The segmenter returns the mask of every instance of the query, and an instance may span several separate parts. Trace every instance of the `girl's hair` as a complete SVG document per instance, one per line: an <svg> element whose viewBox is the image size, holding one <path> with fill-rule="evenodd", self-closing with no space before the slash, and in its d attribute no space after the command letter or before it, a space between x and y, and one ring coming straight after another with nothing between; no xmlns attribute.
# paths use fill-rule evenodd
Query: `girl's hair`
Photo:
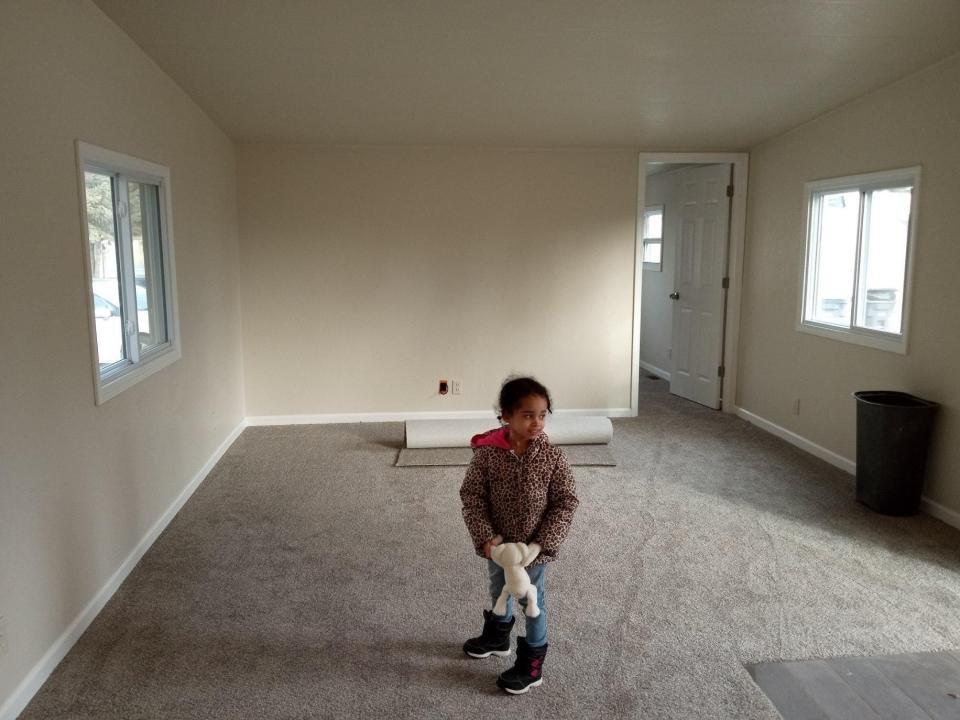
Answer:
<svg viewBox="0 0 960 720"><path fill-rule="evenodd" d="M540 396L546 400L548 412L552 412L552 402L547 388L536 380L530 377L510 377L504 383L499 394L499 413L498 418L502 418L502 414L511 412L519 407L523 399L529 396Z"/></svg>

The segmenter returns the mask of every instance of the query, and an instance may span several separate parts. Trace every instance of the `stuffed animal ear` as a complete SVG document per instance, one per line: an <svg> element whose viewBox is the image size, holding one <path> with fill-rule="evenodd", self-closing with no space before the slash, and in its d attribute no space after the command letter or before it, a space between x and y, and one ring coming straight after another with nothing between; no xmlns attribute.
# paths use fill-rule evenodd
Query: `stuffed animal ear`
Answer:
<svg viewBox="0 0 960 720"><path fill-rule="evenodd" d="M534 543L533 542L532 547L522 543L522 556L523 554L522 565L525 567L535 560L540 552L540 546Z"/></svg>

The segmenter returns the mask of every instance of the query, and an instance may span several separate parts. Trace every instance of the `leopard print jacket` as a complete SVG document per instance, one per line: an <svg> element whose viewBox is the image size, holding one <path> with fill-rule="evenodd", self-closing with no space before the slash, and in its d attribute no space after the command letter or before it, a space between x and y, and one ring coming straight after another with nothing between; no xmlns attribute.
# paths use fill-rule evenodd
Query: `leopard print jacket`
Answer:
<svg viewBox="0 0 960 720"><path fill-rule="evenodd" d="M550 444L544 433L531 442L524 454L519 457L510 450L488 445L476 447L460 490L463 516L477 554L483 557L483 545L499 533L505 542L537 542L543 550L530 567L554 561L567 533L578 504L574 477L563 450Z"/></svg>

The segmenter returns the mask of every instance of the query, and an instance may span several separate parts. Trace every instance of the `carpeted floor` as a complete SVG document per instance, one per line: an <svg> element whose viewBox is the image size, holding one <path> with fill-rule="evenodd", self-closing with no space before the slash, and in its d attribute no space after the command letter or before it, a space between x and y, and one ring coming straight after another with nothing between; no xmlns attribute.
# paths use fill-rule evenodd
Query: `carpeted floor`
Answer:
<svg viewBox="0 0 960 720"><path fill-rule="evenodd" d="M508 716L563 718L725 718L774 720L778 715L742 665L756 661L960 649L960 532L928 517L888 518L874 514L853 500L853 478L740 420L667 395L663 381L645 385L640 418L616 420L613 447L619 466L575 468L582 502L561 559L546 574L551 637L542 686L521 697L504 696L493 684L506 659L469 660L459 650L463 639L479 630L486 568L473 554L460 516L458 492L463 467L407 468L393 466L403 435L402 423L247 428L29 705L22 718L459 718Z"/></svg>

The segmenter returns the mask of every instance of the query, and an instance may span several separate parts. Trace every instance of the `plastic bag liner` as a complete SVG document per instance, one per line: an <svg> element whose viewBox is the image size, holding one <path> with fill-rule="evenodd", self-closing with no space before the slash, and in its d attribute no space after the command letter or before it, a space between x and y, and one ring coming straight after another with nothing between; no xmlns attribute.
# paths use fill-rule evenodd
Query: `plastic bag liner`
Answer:
<svg viewBox="0 0 960 720"><path fill-rule="evenodd" d="M928 450L938 404L903 392L887 391L858 391L853 394L857 401L856 496L858 500L879 513L890 515L913 515L919 511L927 460Z"/></svg>

